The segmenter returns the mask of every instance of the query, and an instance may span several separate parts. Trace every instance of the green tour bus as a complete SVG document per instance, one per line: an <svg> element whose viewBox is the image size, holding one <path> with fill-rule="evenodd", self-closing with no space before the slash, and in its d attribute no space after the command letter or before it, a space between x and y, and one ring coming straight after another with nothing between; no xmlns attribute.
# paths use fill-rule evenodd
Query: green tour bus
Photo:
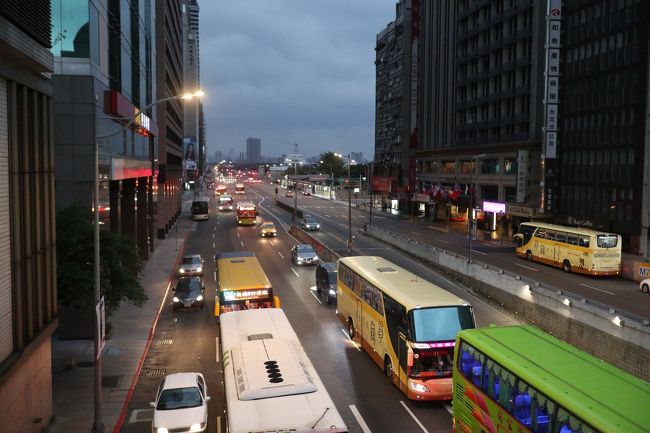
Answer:
<svg viewBox="0 0 650 433"><path fill-rule="evenodd" d="M633 433L650 432L650 384L570 345L532 326L491 327L463 330L458 333L455 348L453 374L453 419L454 433Z"/></svg>

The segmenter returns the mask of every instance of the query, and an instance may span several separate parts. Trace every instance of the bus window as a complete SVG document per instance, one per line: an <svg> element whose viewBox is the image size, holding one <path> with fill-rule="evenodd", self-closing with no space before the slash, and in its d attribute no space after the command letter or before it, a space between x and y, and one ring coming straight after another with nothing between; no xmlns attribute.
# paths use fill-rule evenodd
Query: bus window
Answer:
<svg viewBox="0 0 650 433"><path fill-rule="evenodd" d="M478 387L480 387L482 370L485 359L484 355L483 355L471 346L463 342L460 349L459 364L459 368L463 375Z"/></svg>
<svg viewBox="0 0 650 433"><path fill-rule="evenodd" d="M492 359L488 359L483 373L482 388L488 395L490 397L495 400L498 400L499 394L499 377L496 371L502 369Z"/></svg>
<svg viewBox="0 0 650 433"><path fill-rule="evenodd" d="M580 236L579 241L579 246L588 248L590 245L590 238L585 236Z"/></svg>
<svg viewBox="0 0 650 433"><path fill-rule="evenodd" d="M557 424L556 431L559 433L597 433L597 431L576 417L560 407L558 411L557 420L558 426Z"/></svg>
<svg viewBox="0 0 650 433"><path fill-rule="evenodd" d="M566 243L567 235L566 233L562 232L556 232L555 240L558 242Z"/></svg>
<svg viewBox="0 0 650 433"><path fill-rule="evenodd" d="M600 248L613 248L617 247L618 241L618 235L597 235L597 246Z"/></svg>
<svg viewBox="0 0 650 433"><path fill-rule="evenodd" d="M568 234L567 239L567 243L571 244L572 245L578 245L578 236L573 234Z"/></svg>

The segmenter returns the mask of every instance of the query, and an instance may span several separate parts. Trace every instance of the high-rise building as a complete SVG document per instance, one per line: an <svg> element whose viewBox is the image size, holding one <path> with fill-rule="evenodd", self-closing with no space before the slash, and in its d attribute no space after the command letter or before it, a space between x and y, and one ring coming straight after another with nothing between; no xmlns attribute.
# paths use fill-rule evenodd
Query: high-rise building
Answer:
<svg viewBox="0 0 650 433"><path fill-rule="evenodd" d="M0 427L3 433L41 432L46 429L53 415L52 389L51 336L58 324L55 224L54 164L52 135L54 130L52 106L53 85L49 76L54 70L51 41L57 46L61 43L61 31L55 32L52 39L51 1L47 0L7 0L0 3L0 110L0 233L0 266L3 270L0 282Z"/></svg>
<svg viewBox="0 0 650 433"><path fill-rule="evenodd" d="M156 153L158 130L156 123L155 24L152 0L133 2L122 0L108 1L108 9L101 8L93 1L85 1L83 7L77 4L74 15L65 1L55 0L53 4L53 30L55 35L62 35L59 42L52 47L55 58L54 93L54 108L56 128L54 132L56 169L57 208L64 208L74 203L80 203L88 209L93 209L93 195L97 169L99 182L99 207L102 226L132 237L136 243L141 257L146 258L153 249L153 166ZM95 145L99 154L97 168L94 154Z"/></svg>
<svg viewBox="0 0 650 433"><path fill-rule="evenodd" d="M375 174L395 177L400 185L408 186L415 177L415 165L410 163L411 153L411 143L416 144L415 126L411 121L415 114L416 103L417 74L412 74L413 64L417 65L417 43L414 39L418 33L418 11L420 0L399 0L396 6L396 19L376 36L376 102L375 125Z"/></svg>
<svg viewBox="0 0 650 433"><path fill-rule="evenodd" d="M199 28L199 6L197 0L182 0L183 20L183 52L184 60L183 64L184 84L186 91L193 91L200 88ZM200 173L202 161L205 154L205 142L204 131L201 127L200 120L200 114L202 110L202 104L199 99L193 99L185 102L184 119L185 167L188 179L192 179ZM203 139L202 143L199 138Z"/></svg>
<svg viewBox="0 0 650 433"><path fill-rule="evenodd" d="M566 2L562 9L561 103L559 113L561 125L558 143L559 193L558 218L560 222L614 232L622 235L624 251L648 256L648 235L650 200L649 178L650 154L648 147L648 61L650 18L650 3L646 1L612 2L603 0L589 0L580 2Z"/></svg>
<svg viewBox="0 0 650 433"><path fill-rule="evenodd" d="M363 158L363 152L351 152L351 159L355 161L358 165L359 164L363 163L364 159Z"/></svg>
<svg viewBox="0 0 650 433"><path fill-rule="evenodd" d="M537 214L541 199L541 166L544 87L546 2L483 2L445 0L437 2L423 2L421 9L420 82L418 127L419 137L417 156L418 190L430 192L435 202L444 206L435 206L442 216L447 210L445 204L449 203L453 216L468 215L470 206L480 206L484 200L521 205L521 217ZM490 223L494 223L496 216L492 213Z"/></svg>
<svg viewBox="0 0 650 433"><path fill-rule="evenodd" d="M247 138L246 142L246 146L247 162L256 163L261 162L261 139L257 138Z"/></svg>
<svg viewBox="0 0 650 433"><path fill-rule="evenodd" d="M165 238L174 222L180 215L182 209L181 194L182 190L184 149L183 145L184 129L183 121L184 111L184 101L176 99L172 99L158 106L156 119L159 126L158 146L159 144L156 202L156 231L158 238ZM156 51L165 55L156 56L156 100L184 94L182 10L181 3L175 0L156 0Z"/></svg>

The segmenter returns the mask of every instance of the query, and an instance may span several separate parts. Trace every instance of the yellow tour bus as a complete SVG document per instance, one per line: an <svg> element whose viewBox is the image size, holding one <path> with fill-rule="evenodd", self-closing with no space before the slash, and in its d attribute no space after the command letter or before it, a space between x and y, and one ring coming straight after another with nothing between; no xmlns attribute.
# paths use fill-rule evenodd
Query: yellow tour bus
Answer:
<svg viewBox="0 0 650 433"><path fill-rule="evenodd" d="M620 235L588 229L536 222L526 222L519 225L518 232L514 237L516 252L520 257L561 268L566 272L573 272L597 276L612 276L619 275L621 271L621 246L622 240Z"/></svg>
<svg viewBox="0 0 650 433"><path fill-rule="evenodd" d="M221 313L248 309L267 308L280 308L280 299L273 294L272 286L253 252L221 252L214 257L217 271L217 296L215 300L215 316L219 317Z"/></svg>
<svg viewBox="0 0 650 433"><path fill-rule="evenodd" d="M361 345L392 383L412 400L450 400L452 396L452 380L453 354L457 332L476 327L472 306L468 302L381 257L366 256L344 257L338 260L337 303L337 313L342 323L347 327L350 338Z"/></svg>

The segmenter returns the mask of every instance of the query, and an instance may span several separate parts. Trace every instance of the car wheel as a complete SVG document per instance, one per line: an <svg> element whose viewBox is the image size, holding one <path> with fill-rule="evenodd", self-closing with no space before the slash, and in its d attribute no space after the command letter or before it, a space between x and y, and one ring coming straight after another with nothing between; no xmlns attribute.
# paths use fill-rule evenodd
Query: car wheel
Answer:
<svg viewBox="0 0 650 433"><path fill-rule="evenodd" d="M393 382L393 370L392 363L388 355L385 356L384 365L384 373L391 383Z"/></svg>
<svg viewBox="0 0 650 433"><path fill-rule="evenodd" d="M533 256L531 251L529 249L526 253L526 256L527 260L532 262L533 260Z"/></svg>
<svg viewBox="0 0 650 433"><path fill-rule="evenodd" d="M642 292L646 293L650 293L650 288L648 284L643 284L642 288Z"/></svg>
<svg viewBox="0 0 650 433"><path fill-rule="evenodd" d="M323 297L323 303L326 304L330 304L331 302L331 300L329 294L325 292L322 293Z"/></svg>
<svg viewBox="0 0 650 433"><path fill-rule="evenodd" d="M353 342L355 337L355 332L353 322L351 318L349 318L348 321L348 333L351 340L352 338Z"/></svg>
<svg viewBox="0 0 650 433"><path fill-rule="evenodd" d="M570 273L571 271L571 265L570 261L565 259L563 262L563 264L562 268L566 273Z"/></svg>

